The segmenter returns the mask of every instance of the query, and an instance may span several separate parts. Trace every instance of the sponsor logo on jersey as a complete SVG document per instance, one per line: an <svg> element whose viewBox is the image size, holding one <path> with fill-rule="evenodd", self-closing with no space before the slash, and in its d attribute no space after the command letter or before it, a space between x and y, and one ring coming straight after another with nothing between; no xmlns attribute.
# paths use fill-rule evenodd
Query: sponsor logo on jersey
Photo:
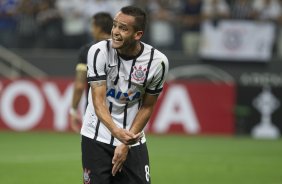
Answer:
<svg viewBox="0 0 282 184"><path fill-rule="evenodd" d="M124 92L118 91L113 88L112 88L108 90L106 95L107 97L109 96L118 100L125 101L132 101L136 99L139 99L141 95L140 91L134 92L131 90L127 91L129 92Z"/></svg>
<svg viewBox="0 0 282 184"><path fill-rule="evenodd" d="M134 70L132 74L132 78L137 81L142 81L142 83L145 79L146 77L145 73L146 75L147 68L144 67L143 69L142 66L136 67L138 66L134 66L133 68Z"/></svg>

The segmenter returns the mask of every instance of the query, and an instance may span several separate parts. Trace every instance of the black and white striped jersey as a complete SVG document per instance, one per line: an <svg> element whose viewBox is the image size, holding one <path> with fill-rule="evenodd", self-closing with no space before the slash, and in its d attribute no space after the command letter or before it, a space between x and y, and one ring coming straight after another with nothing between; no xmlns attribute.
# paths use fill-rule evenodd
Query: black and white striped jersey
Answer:
<svg viewBox="0 0 282 184"><path fill-rule="evenodd" d="M162 53L146 43L141 43L141 50L137 56L133 57L127 57L119 54L116 49L111 48L111 40L104 40L90 47L88 54L87 62L88 72L87 76L89 82L93 81L106 80L107 86L106 101L113 120L118 127L126 129L130 128L135 117L142 102L142 98L145 93L156 95L161 92L167 75L169 66L167 57ZM85 136L107 144L117 145L120 144L119 140L113 137L110 132L103 123L97 118L92 101L91 91L90 90L88 97L89 102L86 110L81 131L81 134ZM145 142L146 140L145 135L140 142Z"/></svg>

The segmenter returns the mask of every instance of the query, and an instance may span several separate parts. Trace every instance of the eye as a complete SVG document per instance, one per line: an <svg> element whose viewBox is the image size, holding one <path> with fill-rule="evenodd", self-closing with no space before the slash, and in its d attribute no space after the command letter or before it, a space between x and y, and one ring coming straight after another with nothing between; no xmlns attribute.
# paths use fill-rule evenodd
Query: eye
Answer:
<svg viewBox="0 0 282 184"><path fill-rule="evenodd" d="M128 30L126 26L122 26L119 28L123 31L127 31Z"/></svg>

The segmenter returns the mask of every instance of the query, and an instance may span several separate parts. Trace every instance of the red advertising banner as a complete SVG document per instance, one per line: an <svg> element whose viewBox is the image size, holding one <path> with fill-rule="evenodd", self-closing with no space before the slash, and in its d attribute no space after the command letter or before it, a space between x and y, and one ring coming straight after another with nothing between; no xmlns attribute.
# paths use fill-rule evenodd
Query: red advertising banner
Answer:
<svg viewBox="0 0 282 184"><path fill-rule="evenodd" d="M166 86L160 97L151 119L147 127L147 131L153 133L172 133L195 134L233 134L235 122L233 112L235 101L235 92L233 84L216 84L209 82L199 82L177 81ZM33 80L29 79L9 80L0 79L0 130L28 131L36 130L69 131L69 124L68 113L70 106L72 95L72 79L64 78L51 78L44 80Z"/></svg>
<svg viewBox="0 0 282 184"><path fill-rule="evenodd" d="M159 133L174 133L197 134L233 134L235 121L233 111L235 104L235 89L233 84L218 83L218 84L207 82L176 81L167 85L160 97L150 122L147 128L148 132Z"/></svg>
<svg viewBox="0 0 282 184"><path fill-rule="evenodd" d="M54 78L56 79L36 80L27 79L13 80L0 80L0 129L9 129L17 131L40 130L46 130L65 131L69 129L68 122L68 115L72 94L72 80L65 78Z"/></svg>

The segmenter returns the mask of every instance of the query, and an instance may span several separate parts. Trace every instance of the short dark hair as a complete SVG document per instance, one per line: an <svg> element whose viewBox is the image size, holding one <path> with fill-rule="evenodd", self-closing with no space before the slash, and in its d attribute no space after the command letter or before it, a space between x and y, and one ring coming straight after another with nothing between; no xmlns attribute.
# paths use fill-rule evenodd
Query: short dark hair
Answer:
<svg viewBox="0 0 282 184"><path fill-rule="evenodd" d="M93 14L92 20L93 20L95 25L101 28L102 31L108 34L111 34L111 30L113 25L113 19L111 15L109 13L105 12L100 12L98 13L94 15Z"/></svg>
<svg viewBox="0 0 282 184"><path fill-rule="evenodd" d="M132 6L127 6L122 8L121 7L121 12L124 14L129 15L135 17L135 25L133 26L136 32L137 31L142 31L144 32L146 28L147 20L147 16L146 12L142 9L138 7Z"/></svg>

